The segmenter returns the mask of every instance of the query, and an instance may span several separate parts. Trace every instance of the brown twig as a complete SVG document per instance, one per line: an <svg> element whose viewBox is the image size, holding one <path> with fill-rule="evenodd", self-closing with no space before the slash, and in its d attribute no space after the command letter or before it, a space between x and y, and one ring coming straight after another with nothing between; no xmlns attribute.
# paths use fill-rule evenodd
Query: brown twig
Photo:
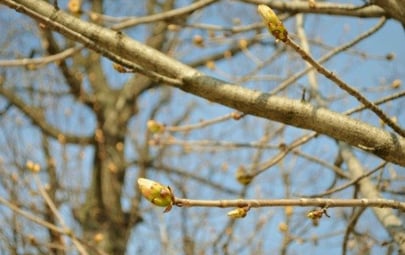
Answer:
<svg viewBox="0 0 405 255"><path fill-rule="evenodd" d="M358 177L353 179L350 181L340 186L326 191L320 194L305 196L306 197L323 197L340 191L352 186L353 185L357 183L363 179L368 177L381 169L387 164L387 162L383 162L374 169L369 171Z"/></svg>
<svg viewBox="0 0 405 255"><path fill-rule="evenodd" d="M405 137L405 131L392 120L379 108L374 103L370 101L365 97L357 90L336 76L334 73L323 66L317 61L308 53L290 38L287 30L272 9L265 5L258 5L258 11L261 16L263 20L266 24L269 31L275 38L283 42L287 45L294 49L302 58L310 64L320 73L333 82L352 96L356 98L360 102L375 113L379 117L389 126L395 131L403 137ZM385 18L382 20L385 21Z"/></svg>
<svg viewBox="0 0 405 255"><path fill-rule="evenodd" d="M258 169L251 175L256 176L265 171L279 162L284 158L294 149L310 141L319 134L314 132L303 136L302 136L298 138L289 145L282 144L282 145L278 147L282 147L281 148L280 152L275 156L268 160L259 164L256 169Z"/></svg>
<svg viewBox="0 0 405 255"><path fill-rule="evenodd" d="M88 253L80 242L75 236L73 233L73 231L68 228L63 219L63 218L56 207L56 206L47 193L44 188L37 174L34 174L34 181L35 181L41 195L44 199L46 203L49 207L54 215L55 215L61 225L67 231L65 232L70 233L70 237L72 241L72 242L76 247L80 254L87 255L88 255Z"/></svg>
<svg viewBox="0 0 405 255"><path fill-rule="evenodd" d="M47 228L53 231L66 235L70 235L71 233L66 229L64 229L48 222L43 220L40 218L20 208L14 204L10 202L4 198L0 196L0 204L4 205L16 213L24 217L37 224Z"/></svg>
<svg viewBox="0 0 405 255"><path fill-rule="evenodd" d="M18 67L25 66L37 68L37 67L51 63L63 60L73 55L78 52L84 48L83 46L76 46L78 47L73 47L65 50L59 53L52 55L39 58L27 58L11 60L0 60L0 67Z"/></svg>
<svg viewBox="0 0 405 255"><path fill-rule="evenodd" d="M393 100L395 100L405 96L405 91L401 91L401 92L396 93L381 99L373 102L376 105L380 105L384 103L389 102ZM368 108L365 106L360 106L353 109L349 110L345 112L344 113L344 114L349 115L359 112Z"/></svg>
<svg viewBox="0 0 405 255"><path fill-rule="evenodd" d="M246 116L242 113L236 112L232 112L230 113L222 116L209 120L200 121L199 123L186 125L180 126L168 126L164 129L170 132L188 132L194 129L199 129L215 124L231 119L238 120L243 117Z"/></svg>
<svg viewBox="0 0 405 255"><path fill-rule="evenodd" d="M163 13L159 13L143 17L135 18L124 21L111 27L112 29L116 29L118 30L138 25L140 24L151 23L163 20L174 19L180 17L184 15L187 15L193 12L217 1L218 0L201 0L189 5L182 8L174 9Z"/></svg>
<svg viewBox="0 0 405 255"><path fill-rule="evenodd" d="M323 2L318 1L315 8L310 7L307 1L302 1L294 2L290 1L274 0L238 0L243 2L257 5L262 4L268 5L272 8L281 12L300 13L312 13L334 15L358 17L369 18L374 18L378 17L387 16L387 14L385 10L375 5L367 6L360 6L351 4L347 4L335 3L327 1Z"/></svg>
<svg viewBox="0 0 405 255"><path fill-rule="evenodd" d="M358 221L365 210L365 208L361 208L358 210L353 212L348 225L345 232L342 245L342 251L343 251L342 255L346 255L347 254L347 250L349 238L350 234L355 230L355 227Z"/></svg>
<svg viewBox="0 0 405 255"><path fill-rule="evenodd" d="M215 207L224 208L237 207L239 208L248 206L252 208L267 207L276 207L293 206L308 207L315 206L323 208L344 207L373 207L399 209L405 213L405 202L395 201L397 200L379 199L333 199L311 198L287 199L274 199L258 200L254 199L218 200L196 200L174 197L174 205L181 207Z"/></svg>
<svg viewBox="0 0 405 255"><path fill-rule="evenodd" d="M333 72L329 70L314 59L289 37L287 37L286 44L292 47L297 53L301 55L304 60L308 62L314 67L316 68L318 72L322 74L327 78L332 81L342 89L354 97L365 106L371 110L379 117L389 126L395 131L403 137L405 137L405 131L400 127L384 113L381 109L377 107L377 105L370 101L366 98L357 90L336 76Z"/></svg>

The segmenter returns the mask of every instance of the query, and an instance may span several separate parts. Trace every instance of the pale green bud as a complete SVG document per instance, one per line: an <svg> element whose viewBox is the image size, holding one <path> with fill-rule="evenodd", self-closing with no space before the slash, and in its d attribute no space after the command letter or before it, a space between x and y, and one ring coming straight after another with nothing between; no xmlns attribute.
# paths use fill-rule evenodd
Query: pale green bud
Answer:
<svg viewBox="0 0 405 255"><path fill-rule="evenodd" d="M250 208L248 207L239 207L241 208L237 208L227 213L228 216L233 219L243 218L247 215L247 211L248 212Z"/></svg>
<svg viewBox="0 0 405 255"><path fill-rule="evenodd" d="M163 207L166 207L165 212L169 211L174 201L174 197L173 193L170 188L170 187L163 186L163 185L157 182L147 179L143 178L139 178L137 182L140 190L143 196L148 200L155 205Z"/></svg>

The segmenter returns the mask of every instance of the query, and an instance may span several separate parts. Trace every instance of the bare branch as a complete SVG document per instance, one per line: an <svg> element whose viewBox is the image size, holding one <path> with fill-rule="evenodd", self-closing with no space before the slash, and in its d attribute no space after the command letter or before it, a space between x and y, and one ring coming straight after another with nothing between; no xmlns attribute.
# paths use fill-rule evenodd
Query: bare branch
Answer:
<svg viewBox="0 0 405 255"><path fill-rule="evenodd" d="M387 208L398 209L401 211L405 212L405 203L400 201L384 199L331 199L311 198L289 199L278 199L258 200L254 199L250 200L248 199L226 200L195 200L175 197L174 205L181 207L217 207L221 208L238 207L238 208L245 207L250 207L254 208L263 207L276 207L293 206L308 207L315 206L323 208L344 207L370 207Z"/></svg>
<svg viewBox="0 0 405 255"><path fill-rule="evenodd" d="M346 50L360 42L364 39L368 38L370 35L378 31L385 23L385 18L382 18L376 25L369 30L361 34L352 40L332 50L316 61L320 64L321 64L327 61L338 54ZM283 82L276 88L270 93L275 94L283 90L303 76L309 72L315 69L315 66L311 66L293 75L289 78Z"/></svg>
<svg viewBox="0 0 405 255"><path fill-rule="evenodd" d="M49 56L38 58L28 58L12 60L0 60L0 67L14 67L27 66L31 68L37 68L44 65L63 60L69 57L83 49L83 46L77 46L79 47L70 48L63 51L59 53Z"/></svg>
<svg viewBox="0 0 405 255"><path fill-rule="evenodd" d="M366 98L357 90L342 80L332 72L320 64L315 60L297 44L289 38L287 39L286 44L294 48L303 58L303 59L307 61L316 68L319 72L332 81L342 89L354 97L360 102L375 113L382 120L389 126L399 134L403 137L405 137L405 131L399 126L391 119L379 108L374 103L370 101Z"/></svg>
<svg viewBox="0 0 405 255"><path fill-rule="evenodd" d="M169 19L173 19L177 17L189 14L195 11L215 2L219 0L201 0L185 7L164 12L164 13L153 14L153 15L142 17L130 19L122 22L116 25L112 26L112 29L118 30L123 29L140 24L150 23Z"/></svg>
<svg viewBox="0 0 405 255"><path fill-rule="evenodd" d="M4 3L35 18L68 37L86 44L90 48L111 57L114 53L136 62L150 72L157 72L165 76L174 77L177 81L182 79L183 83L171 84L185 91L204 98L233 108L245 113L277 121L300 128L310 129L348 143L391 162L405 166L405 139L399 136L359 121L325 109L317 109L306 103L281 97L270 96L269 94L251 90L206 76L191 68L175 60L120 33L86 22L82 21L55 8L44 1L34 3L27 0L0 0Z"/></svg>
<svg viewBox="0 0 405 255"><path fill-rule="evenodd" d="M37 174L34 174L34 179L42 197L43 197L47 204L62 226L63 228L68 229L68 228L61 215L57 209L56 206L47 193L44 188ZM73 244L77 247L77 248L81 255L88 255L87 251L85 249L75 236L71 236Z"/></svg>
<svg viewBox="0 0 405 255"><path fill-rule="evenodd" d="M316 8L311 8L307 1L302 1L288 2L277 0L240 0L243 2L249 3L257 5L262 4L267 5L273 9L277 10L281 12L304 13L310 13L323 14L345 16L360 17L367 18L371 18L387 16L387 13L381 8L377 6L372 5L368 6L358 6L350 4L345 4L325 2L316 2Z"/></svg>

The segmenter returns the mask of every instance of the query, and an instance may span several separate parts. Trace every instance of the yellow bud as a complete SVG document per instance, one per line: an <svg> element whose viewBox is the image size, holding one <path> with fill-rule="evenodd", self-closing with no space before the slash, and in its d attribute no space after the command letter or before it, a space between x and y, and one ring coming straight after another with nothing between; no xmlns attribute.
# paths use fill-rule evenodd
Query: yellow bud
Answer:
<svg viewBox="0 0 405 255"><path fill-rule="evenodd" d="M90 19L95 22L99 21L101 17L99 14L93 12L91 13L90 14Z"/></svg>
<svg viewBox="0 0 405 255"><path fill-rule="evenodd" d="M234 120L240 120L244 115L244 113L238 112L232 112L231 115Z"/></svg>
<svg viewBox="0 0 405 255"><path fill-rule="evenodd" d="M247 211L248 212L250 208L248 207L240 207L242 208L237 208L227 213L228 216L233 219L243 218L247 215Z"/></svg>
<svg viewBox="0 0 405 255"><path fill-rule="evenodd" d="M224 53L224 57L227 59L231 58L232 56L232 52L230 50L226 50Z"/></svg>
<svg viewBox="0 0 405 255"><path fill-rule="evenodd" d="M316 1L314 0L308 0L308 4L310 8L316 8L317 6Z"/></svg>
<svg viewBox="0 0 405 255"><path fill-rule="evenodd" d="M104 240L104 235L102 233L98 233L93 236L93 240L97 243L98 243Z"/></svg>
<svg viewBox="0 0 405 255"><path fill-rule="evenodd" d="M117 63L113 63L113 68L120 73L127 73L128 71L125 67Z"/></svg>
<svg viewBox="0 0 405 255"><path fill-rule="evenodd" d="M307 213L307 217L311 219L318 219L322 217L323 215L323 211L316 209L317 210L313 210Z"/></svg>
<svg viewBox="0 0 405 255"><path fill-rule="evenodd" d="M291 206L286 206L284 209L286 217L287 216L291 216L293 213L294 208Z"/></svg>
<svg viewBox="0 0 405 255"><path fill-rule="evenodd" d="M278 227L279 227L279 231L284 233L288 231L288 226L285 222L281 222Z"/></svg>
<svg viewBox="0 0 405 255"><path fill-rule="evenodd" d="M246 169L242 166L240 166L237 170L235 175L238 182L244 185L248 185L251 182L253 178L253 176L248 173L247 173Z"/></svg>
<svg viewBox="0 0 405 255"><path fill-rule="evenodd" d="M66 142L66 137L62 134L58 134L57 137L58 141L62 144L65 144Z"/></svg>
<svg viewBox="0 0 405 255"><path fill-rule="evenodd" d="M143 196L148 200L155 205L163 207L167 207L166 208L165 212L169 211L174 201L174 196L170 188L171 187L166 187L159 183L148 179L143 178L139 178L137 182L140 190Z"/></svg>
<svg viewBox="0 0 405 255"><path fill-rule="evenodd" d="M328 217L330 217L327 212L326 208L320 208L318 209L314 209L307 213L307 217L311 219L314 226L318 226L319 222L319 221L322 217L324 215Z"/></svg>
<svg viewBox="0 0 405 255"><path fill-rule="evenodd" d="M244 50L245 49L248 47L248 41L245 39L240 39L239 42L239 47Z"/></svg>
<svg viewBox="0 0 405 255"><path fill-rule="evenodd" d="M41 167L40 166L38 163L34 163L33 161L29 160L26 163L26 168L32 172L34 173L38 173L39 172Z"/></svg>
<svg viewBox="0 0 405 255"><path fill-rule="evenodd" d="M154 120L149 120L147 123L147 127L150 132L153 133L160 133L164 132L165 128L166 127L162 124Z"/></svg>
<svg viewBox="0 0 405 255"><path fill-rule="evenodd" d="M74 14L78 14L80 13L82 1L80 0L70 0L68 3L68 8L70 12Z"/></svg>
<svg viewBox="0 0 405 255"><path fill-rule="evenodd" d="M281 21L274 12L271 8L265 5L262 4L258 6L258 12L261 16L267 27L269 31L275 38L280 40L284 42L286 42L288 38L288 32Z"/></svg>
<svg viewBox="0 0 405 255"><path fill-rule="evenodd" d="M31 160L28 160L26 163L26 168L30 170L33 168L34 164Z"/></svg>
<svg viewBox="0 0 405 255"><path fill-rule="evenodd" d="M179 31L180 29L181 28L177 25L173 24L169 24L168 26L168 30L171 31Z"/></svg>
<svg viewBox="0 0 405 255"><path fill-rule="evenodd" d="M401 81L400 79L396 79L392 82L391 87L394 89L396 89L400 87L402 82Z"/></svg>
<svg viewBox="0 0 405 255"><path fill-rule="evenodd" d="M196 35L193 37L193 41L194 45L198 46L199 47L204 47L204 38L200 35Z"/></svg>
<svg viewBox="0 0 405 255"><path fill-rule="evenodd" d="M216 66L214 61L210 60L209 59L206 63L206 67L210 69L211 70L215 70Z"/></svg>

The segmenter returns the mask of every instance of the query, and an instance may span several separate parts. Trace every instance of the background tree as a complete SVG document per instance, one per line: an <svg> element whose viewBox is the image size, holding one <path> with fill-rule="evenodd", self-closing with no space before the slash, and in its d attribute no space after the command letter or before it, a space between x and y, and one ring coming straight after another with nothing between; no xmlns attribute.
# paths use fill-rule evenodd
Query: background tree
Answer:
<svg viewBox="0 0 405 255"><path fill-rule="evenodd" d="M210 0L188 1L162 0L136 1L52 1L0 0L1 46L0 113L1 229L0 249L5 254L147 254L159 252L166 254L258 254L265 253L296 254L304 253L396 254L405 251L405 231L402 217L404 193L405 141L402 82L405 53L403 42L404 6L398 1L360 1L350 4L309 1ZM137 178L148 178L170 186L176 196L199 199L282 198L283 207L238 208L228 209L205 207L172 209L167 215L142 198L137 186ZM290 37L271 38L257 11L258 4L270 5L284 23ZM355 205L333 208L322 202L287 204L298 197L342 199L363 198L362 206ZM375 204L389 206L402 209L376 208ZM370 200L384 197L371 206ZM234 219L247 213L246 218L239 220Z"/></svg>

